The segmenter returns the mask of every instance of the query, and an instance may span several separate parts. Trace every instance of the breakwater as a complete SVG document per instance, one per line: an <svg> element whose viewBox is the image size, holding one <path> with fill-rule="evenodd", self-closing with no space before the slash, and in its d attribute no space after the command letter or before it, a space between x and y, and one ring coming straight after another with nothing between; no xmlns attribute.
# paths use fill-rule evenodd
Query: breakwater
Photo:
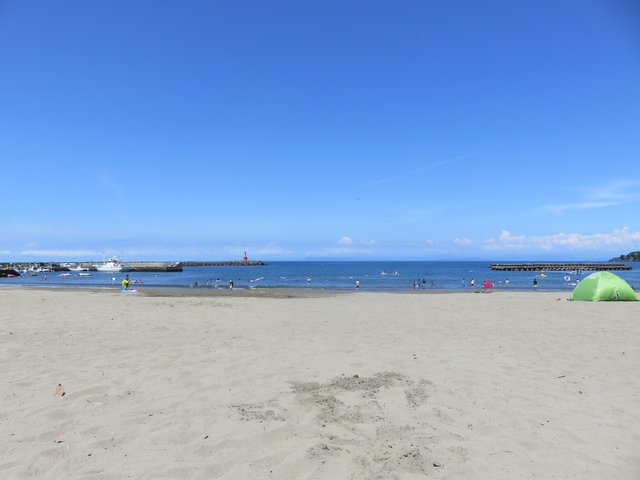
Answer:
<svg viewBox="0 0 640 480"><path fill-rule="evenodd" d="M490 265L491 270L500 271L598 271L621 270L631 270L633 267L620 263L610 263L605 263L523 263L495 264Z"/></svg>
<svg viewBox="0 0 640 480"><path fill-rule="evenodd" d="M188 267L198 267L221 266L263 266L267 264L263 261L257 260L248 260L246 261L186 261L180 262L183 266Z"/></svg>
<svg viewBox="0 0 640 480"><path fill-rule="evenodd" d="M181 262L151 262L133 261L131 262L124 262L123 264L126 269L133 272L183 272L183 267Z"/></svg>

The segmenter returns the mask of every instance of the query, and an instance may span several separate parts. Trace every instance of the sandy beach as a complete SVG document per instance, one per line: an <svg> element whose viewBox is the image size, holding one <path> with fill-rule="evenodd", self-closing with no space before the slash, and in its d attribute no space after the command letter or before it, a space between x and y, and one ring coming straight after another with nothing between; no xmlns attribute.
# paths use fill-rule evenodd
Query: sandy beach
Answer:
<svg viewBox="0 0 640 480"><path fill-rule="evenodd" d="M432 293L428 294L299 292L265 291L196 295L188 290L129 294L113 290L98 291L2 288L0 292L0 351L2 387L0 398L0 479L494 479L640 479L640 381L640 302L569 302L567 292Z"/></svg>

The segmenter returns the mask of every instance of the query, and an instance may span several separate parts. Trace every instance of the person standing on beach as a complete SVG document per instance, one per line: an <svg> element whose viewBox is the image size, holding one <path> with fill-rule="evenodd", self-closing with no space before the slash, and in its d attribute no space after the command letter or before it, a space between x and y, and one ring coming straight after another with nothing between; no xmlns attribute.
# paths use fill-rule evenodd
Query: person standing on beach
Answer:
<svg viewBox="0 0 640 480"><path fill-rule="evenodd" d="M533 288L538 288L538 283L537 278L534 277L533 284Z"/></svg>
<svg viewBox="0 0 640 480"><path fill-rule="evenodd" d="M470 286L472 289L475 285L475 279L473 278L471 278L470 282Z"/></svg>
<svg viewBox="0 0 640 480"><path fill-rule="evenodd" d="M126 275L122 282L122 289L126 291L128 291L130 287L130 282L129 277L130 276Z"/></svg>
<svg viewBox="0 0 640 480"><path fill-rule="evenodd" d="M356 291L358 291L360 287L360 283L359 280L356 280Z"/></svg>

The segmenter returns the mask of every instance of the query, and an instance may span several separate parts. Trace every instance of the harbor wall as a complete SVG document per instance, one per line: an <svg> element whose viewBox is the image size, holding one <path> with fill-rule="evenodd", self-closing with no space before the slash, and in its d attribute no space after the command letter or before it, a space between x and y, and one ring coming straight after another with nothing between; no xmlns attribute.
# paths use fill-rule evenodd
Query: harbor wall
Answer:
<svg viewBox="0 0 640 480"><path fill-rule="evenodd" d="M511 263L507 264L491 264L490 269L498 271L575 271L579 270L588 271L632 270L632 267L621 263Z"/></svg>

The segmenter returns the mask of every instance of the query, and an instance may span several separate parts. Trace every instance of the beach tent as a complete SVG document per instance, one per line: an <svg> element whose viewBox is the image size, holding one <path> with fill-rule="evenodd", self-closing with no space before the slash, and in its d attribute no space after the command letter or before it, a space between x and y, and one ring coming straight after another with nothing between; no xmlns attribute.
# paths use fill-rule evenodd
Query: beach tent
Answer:
<svg viewBox="0 0 640 480"><path fill-rule="evenodd" d="M638 299L632 287L624 280L618 276L609 272L603 271L593 273L582 280L575 288L572 294L572 300L591 301L611 301L615 300L626 301L634 301Z"/></svg>

